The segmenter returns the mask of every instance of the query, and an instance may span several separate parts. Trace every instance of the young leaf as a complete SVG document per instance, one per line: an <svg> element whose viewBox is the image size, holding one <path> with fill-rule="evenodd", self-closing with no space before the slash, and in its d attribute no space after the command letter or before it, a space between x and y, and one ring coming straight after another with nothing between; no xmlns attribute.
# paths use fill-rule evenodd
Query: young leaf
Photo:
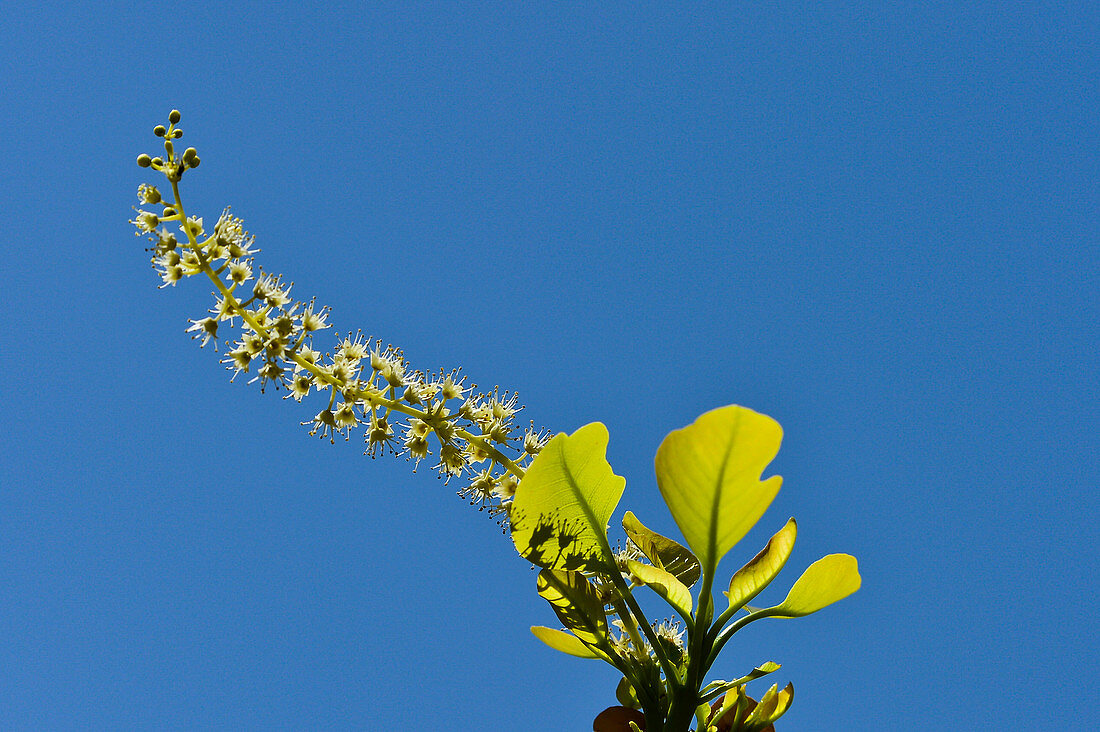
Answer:
<svg viewBox="0 0 1100 732"><path fill-rule="evenodd" d="M630 559L627 564L629 570L634 577L652 589L672 606L683 618L690 620L692 609L692 597L689 589L672 574L658 567L641 563Z"/></svg>
<svg viewBox="0 0 1100 732"><path fill-rule="evenodd" d="M729 589L726 593L729 601L729 607L736 610L742 607L751 600L775 578L786 562L794 545L797 529L795 520L791 518L784 527L771 538L763 550L734 574L730 582Z"/></svg>
<svg viewBox="0 0 1100 732"><path fill-rule="evenodd" d="M781 668L781 665L774 662L768 661L756 667L748 674L725 685L733 687L737 686L741 686L751 681L775 672Z"/></svg>
<svg viewBox="0 0 1100 732"><path fill-rule="evenodd" d="M615 694L618 701L624 706L635 709L640 709L642 705L633 686L629 680L624 676L617 685Z"/></svg>
<svg viewBox="0 0 1100 732"><path fill-rule="evenodd" d="M734 730L741 732L743 722L757 703L746 694L743 686L739 686L725 694L723 698L715 702L712 706L708 729L713 729L719 732L730 732Z"/></svg>
<svg viewBox="0 0 1100 732"><path fill-rule="evenodd" d="M813 613L848 596L860 588L861 580L858 570L857 561L853 556L845 554L830 554L813 563L796 582L781 605L765 610L773 617L799 617Z"/></svg>
<svg viewBox="0 0 1100 732"><path fill-rule="evenodd" d="M780 692L777 685L773 685L760 701L745 721L742 728L748 732L758 732L768 727L788 710L793 700L793 684L789 684Z"/></svg>
<svg viewBox="0 0 1100 732"><path fill-rule="evenodd" d="M571 435L559 434L552 438L535 459L517 489L510 513L511 534L517 551L530 562L545 569L593 571L615 567L614 558L607 539L607 524L625 488L625 478L615 475L605 456L608 439L607 429L602 423L593 423L580 428Z"/></svg>
<svg viewBox="0 0 1100 732"><path fill-rule="evenodd" d="M704 696L709 699L714 698L714 694L723 694L728 697L731 691L743 686L749 682L775 672L781 668L780 664L768 661L754 668L749 674L732 681L714 681L707 685L704 690Z"/></svg>
<svg viewBox="0 0 1100 732"><path fill-rule="evenodd" d="M580 572L544 570L539 573L537 580L537 593L549 602L563 625L585 643L597 645L604 641L608 634L606 616L603 604L595 588Z"/></svg>
<svg viewBox="0 0 1100 732"><path fill-rule="evenodd" d="M574 635L564 631L542 626L532 626L531 631L536 637L552 649L581 658L592 659L606 659L605 655L587 646Z"/></svg>
<svg viewBox="0 0 1100 732"><path fill-rule="evenodd" d="M693 586L700 576L700 565L698 560L689 550L673 540L663 536L642 524L631 511L627 511L623 519L623 527L629 538L655 566L662 568L673 575L687 587Z"/></svg>
<svg viewBox="0 0 1100 732"><path fill-rule="evenodd" d="M670 433L659 447L655 461L658 486L688 545L701 562L704 572L712 576L720 558L740 540L757 521L774 498L782 482L778 475L761 482L760 475L778 452L783 431L775 420L746 408L734 405L710 411L697 418L693 424Z"/></svg>

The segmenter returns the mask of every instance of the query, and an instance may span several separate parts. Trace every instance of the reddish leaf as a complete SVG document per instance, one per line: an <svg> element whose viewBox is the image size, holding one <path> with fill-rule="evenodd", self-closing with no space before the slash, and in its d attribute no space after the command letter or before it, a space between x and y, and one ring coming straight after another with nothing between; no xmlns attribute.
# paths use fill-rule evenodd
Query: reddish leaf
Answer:
<svg viewBox="0 0 1100 732"><path fill-rule="evenodd" d="M646 729L644 716L640 711L622 706L614 706L606 709L597 716L593 723L593 732L631 732L628 722L633 722L642 730Z"/></svg>

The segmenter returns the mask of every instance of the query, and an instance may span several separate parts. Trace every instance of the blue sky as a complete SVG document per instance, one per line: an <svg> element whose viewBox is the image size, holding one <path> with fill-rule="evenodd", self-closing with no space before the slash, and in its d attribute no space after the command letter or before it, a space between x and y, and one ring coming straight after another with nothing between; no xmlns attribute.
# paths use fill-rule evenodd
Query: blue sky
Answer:
<svg viewBox="0 0 1100 732"><path fill-rule="evenodd" d="M189 209L212 220L230 203L264 248L259 261L331 307L337 331L361 329L402 347L417 368L461 367L478 384L518 390L535 425L564 432L599 419L610 429L609 461L628 482L623 504L656 529L676 533L656 491L651 458L664 434L723 404L740 403L779 419L786 439L774 466L785 486L764 519L721 567L731 573L793 514L801 532L790 566L765 598L778 600L800 569L829 551L856 554L865 583L854 597L807 619L755 624L730 643L714 673L729 678L771 659L797 694L781 729L1087 729L1097 707L1093 579L1097 576L1098 399L1098 15L1094 4L810 4L731 9L724 4L410 4L308 8L111 3L9 8L1 20L3 197L1 299L14 323L0 345L5 370L0 499L0 727L13 728L584 730L615 695L611 667L554 655L527 628L555 621L505 535L422 468L363 457L360 445L311 441L300 424L313 410L237 382L182 332L212 301L200 282L161 290L128 220L143 173L133 159L156 148L150 131L176 106L204 165L182 182Z"/></svg>

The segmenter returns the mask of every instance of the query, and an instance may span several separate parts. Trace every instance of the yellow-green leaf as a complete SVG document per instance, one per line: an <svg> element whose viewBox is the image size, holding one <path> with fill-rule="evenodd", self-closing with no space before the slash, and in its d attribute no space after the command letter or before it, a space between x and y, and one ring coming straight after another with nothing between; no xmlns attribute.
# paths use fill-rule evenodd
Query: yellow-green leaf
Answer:
<svg viewBox="0 0 1100 732"><path fill-rule="evenodd" d="M740 723L747 714L748 705L756 703L748 698L743 685L734 688L724 694L720 704L716 702L713 706L708 722L710 726L708 730L712 729L716 730L720 728L727 730L734 729L741 730Z"/></svg>
<svg viewBox="0 0 1100 732"><path fill-rule="evenodd" d="M700 576L700 565L698 560L686 547L650 529L640 522L632 512L627 511L623 519L623 528L630 539L654 565L668 571L687 587L693 586Z"/></svg>
<svg viewBox="0 0 1100 732"><path fill-rule="evenodd" d="M734 574L730 582L729 589L726 593L730 608L739 609L751 600L773 580L786 563L795 542L797 530L795 519L791 518L781 530L771 537L764 549Z"/></svg>
<svg viewBox="0 0 1100 732"><path fill-rule="evenodd" d="M786 713L793 702L794 691L793 684L789 682L788 685L777 693L777 702L776 707L769 717L768 722L773 723Z"/></svg>
<svg viewBox="0 0 1100 732"><path fill-rule="evenodd" d="M768 610L769 614L776 617L798 617L813 613L848 596L858 590L861 584L857 561L853 556L845 554L830 554L813 563L796 582L789 592L785 600L779 605Z"/></svg>
<svg viewBox="0 0 1100 732"><path fill-rule="evenodd" d="M774 662L768 661L756 667L747 675L727 684L730 686L742 685L761 677L773 673L781 668L781 665Z"/></svg>
<svg viewBox="0 0 1100 732"><path fill-rule="evenodd" d="M744 685L749 682L774 672L780 669L781 665L768 661L754 668L749 674L730 682L713 682L714 686L718 688L725 687L731 689L724 694L721 706L715 704L711 711L712 724L717 720L722 718L741 701L745 699ZM733 723L732 717L741 717L740 713L736 713L724 721Z"/></svg>
<svg viewBox="0 0 1100 732"><path fill-rule="evenodd" d="M783 715L789 708L793 700L793 684L789 684L783 690L779 691L777 685L773 685L748 716L741 728L747 732L757 732L766 728Z"/></svg>
<svg viewBox="0 0 1100 732"><path fill-rule="evenodd" d="M587 646L574 635L568 632L542 626L532 626L531 631L536 637L552 649L581 658L594 659L607 658L603 654Z"/></svg>
<svg viewBox="0 0 1100 732"><path fill-rule="evenodd" d="M642 705L633 686L629 680L624 676L620 681L616 689L616 699L624 706L635 709L640 709Z"/></svg>
<svg viewBox="0 0 1100 732"><path fill-rule="evenodd" d="M593 645L598 645L606 639L608 634L606 617L604 606L595 588L587 578L579 572L548 570L542 570L537 577L537 590L539 595L548 601L564 626L584 642Z"/></svg>
<svg viewBox="0 0 1100 732"><path fill-rule="evenodd" d="M518 552L530 562L545 569L594 571L614 567L614 558L607 539L607 524L625 488L625 479L615 474L605 458L609 432L602 423L593 423L580 428L571 435L559 434L553 437L534 460L518 487L509 514L512 538Z"/></svg>
<svg viewBox="0 0 1100 732"><path fill-rule="evenodd" d="M627 562L629 570L634 577L652 589L665 600L685 619L690 619L692 610L692 597L689 589L673 575L661 568L631 560Z"/></svg>
<svg viewBox="0 0 1100 732"><path fill-rule="evenodd" d="M669 434L659 447L655 461L658 486L689 547L699 559L705 572L712 576L720 558L740 540L759 519L779 490L781 479L778 475L761 482L761 473L777 454L782 437L782 429L774 419L735 404L702 414L693 424Z"/></svg>

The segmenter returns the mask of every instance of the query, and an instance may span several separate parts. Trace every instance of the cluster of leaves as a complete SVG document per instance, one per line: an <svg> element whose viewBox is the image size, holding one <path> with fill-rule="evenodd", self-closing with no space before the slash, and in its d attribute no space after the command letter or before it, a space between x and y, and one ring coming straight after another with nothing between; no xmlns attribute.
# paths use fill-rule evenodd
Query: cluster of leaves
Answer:
<svg viewBox="0 0 1100 732"><path fill-rule="evenodd" d="M776 577L791 553L798 528L791 518L753 559L736 572L728 583L726 608L715 607L712 590L719 561L757 522L780 489L781 477L760 478L778 451L783 431L773 419L741 406L729 406L703 414L691 425L667 435L656 455L658 487L688 546L652 531L628 511L622 522L628 549L613 552L606 530L626 485L606 461L607 429L598 422L552 438L535 460L519 485L509 516L513 542L521 555L540 568L537 592L549 602L564 628L532 627L533 633L552 648L578 657L603 660L623 673L616 695L622 705L605 710L595 721L596 732L629 732L633 730L683 732L695 721L698 732L754 732L765 730L791 706L794 687L773 685L758 702L745 694L745 684L779 669L776 663L764 663L737 680L704 680L726 642L740 629L762 618L790 618L808 615L851 594L861 586L855 558L845 554L831 554L812 564L795 583L782 603L761 609L748 605ZM653 624L644 615L633 591L643 586L654 591L680 620Z"/></svg>

